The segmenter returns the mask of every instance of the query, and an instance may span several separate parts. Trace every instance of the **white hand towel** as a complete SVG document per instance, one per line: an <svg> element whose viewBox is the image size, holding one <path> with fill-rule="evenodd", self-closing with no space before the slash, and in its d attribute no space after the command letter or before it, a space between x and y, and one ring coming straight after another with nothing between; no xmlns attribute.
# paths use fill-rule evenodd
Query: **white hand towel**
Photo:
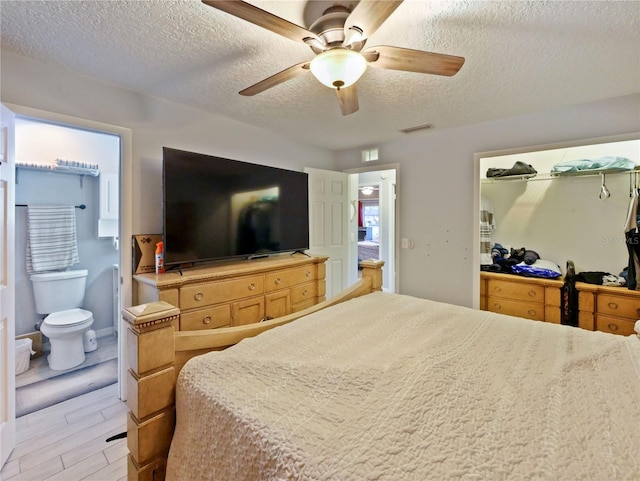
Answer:
<svg viewBox="0 0 640 481"><path fill-rule="evenodd" d="M79 262L76 229L75 206L49 205L29 205L27 217L27 273L33 273L65 269Z"/></svg>

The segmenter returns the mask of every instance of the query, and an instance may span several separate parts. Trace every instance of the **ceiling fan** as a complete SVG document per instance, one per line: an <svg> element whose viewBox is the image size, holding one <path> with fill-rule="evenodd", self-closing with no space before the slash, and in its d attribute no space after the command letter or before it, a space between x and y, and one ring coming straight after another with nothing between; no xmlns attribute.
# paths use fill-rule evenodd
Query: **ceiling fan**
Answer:
<svg viewBox="0 0 640 481"><path fill-rule="evenodd" d="M355 83L365 71L368 65L378 68L448 76L456 75L466 59L461 57L391 46L379 46L363 49L367 40L401 4L403 0L360 0L351 12L347 7L337 4L329 8L310 26L308 30L241 0L201 0L207 5L230 14L290 39L307 44L316 55L312 60L294 65L241 91L241 95L252 96L310 71L323 84L335 90L342 115L347 115L356 112L359 108L357 91Z"/></svg>

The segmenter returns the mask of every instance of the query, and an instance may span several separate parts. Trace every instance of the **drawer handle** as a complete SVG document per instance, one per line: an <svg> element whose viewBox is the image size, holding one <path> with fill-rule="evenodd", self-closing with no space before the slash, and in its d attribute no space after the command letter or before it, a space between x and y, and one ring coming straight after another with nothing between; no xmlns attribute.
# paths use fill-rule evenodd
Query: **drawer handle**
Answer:
<svg viewBox="0 0 640 481"><path fill-rule="evenodd" d="M306 296L308 294L308 290L306 289L304 289L304 291L302 293L303 296Z"/></svg>
<svg viewBox="0 0 640 481"><path fill-rule="evenodd" d="M206 316L203 320L203 324L210 324L212 319L211 320L211 316Z"/></svg>
<svg viewBox="0 0 640 481"><path fill-rule="evenodd" d="M611 309L617 309L618 307L617 303L613 302L609 302L608 305Z"/></svg>
<svg viewBox="0 0 640 481"><path fill-rule="evenodd" d="M201 301L204 297L203 293L202 292L198 292L194 295L194 299L197 301Z"/></svg>
<svg viewBox="0 0 640 481"><path fill-rule="evenodd" d="M613 323L609 323L608 326L608 328L612 331L616 331L618 330L618 326L617 325Z"/></svg>
<svg viewBox="0 0 640 481"><path fill-rule="evenodd" d="M501 292L501 288L497 286L495 286L494 289L495 292Z"/></svg>
<svg viewBox="0 0 640 481"><path fill-rule="evenodd" d="M306 277L310 277L311 275L311 271L306 271Z"/></svg>
<svg viewBox="0 0 640 481"><path fill-rule="evenodd" d="M528 311L529 315L534 316L536 315L536 311L532 309Z"/></svg>
<svg viewBox="0 0 640 481"><path fill-rule="evenodd" d="M251 291L255 290L256 287L254 283L250 283L248 287L249 290Z"/></svg>
<svg viewBox="0 0 640 481"><path fill-rule="evenodd" d="M528 293L529 297L534 298L532 297L536 297L536 292L534 291L529 291Z"/></svg>
<svg viewBox="0 0 640 481"><path fill-rule="evenodd" d="M275 279L275 283L276 285L280 285L281 284L281 280L279 277Z"/></svg>
<svg viewBox="0 0 640 481"><path fill-rule="evenodd" d="M501 305L497 303L494 303L494 308L497 309L501 309Z"/></svg>

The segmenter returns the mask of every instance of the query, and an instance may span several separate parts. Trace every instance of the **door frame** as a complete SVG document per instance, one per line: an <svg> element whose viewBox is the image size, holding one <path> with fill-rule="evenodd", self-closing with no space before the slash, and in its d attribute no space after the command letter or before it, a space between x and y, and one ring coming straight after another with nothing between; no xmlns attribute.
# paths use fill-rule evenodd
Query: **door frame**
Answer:
<svg viewBox="0 0 640 481"><path fill-rule="evenodd" d="M0 468L4 466L16 444L15 387L15 258L13 254L15 242L15 114L6 104L2 104L0 118L0 184L4 183L4 187L0 186L0 211L0 223L0 281Z"/></svg>
<svg viewBox="0 0 640 481"><path fill-rule="evenodd" d="M395 170L396 187L395 198L395 217L393 227L394 231L391 236L394 240L394 282L395 288L394 292L400 293L400 268L399 257L400 235L400 163L388 163L386 164L379 164L343 170L344 173L351 174L359 174L367 172L372 172L390 170ZM350 225L350 230L349 234L351 238L357 239L357 221L354 230L353 225ZM350 249L350 254L349 265L355 265L357 261L357 249L354 258L350 258L353 254ZM350 182L350 185L353 189L353 182ZM357 190L357 182L355 182L355 187Z"/></svg>
<svg viewBox="0 0 640 481"><path fill-rule="evenodd" d="M19 117L57 124L68 127L110 134L120 137L121 144L119 180L120 178L119 201L119 263L120 269L119 296L119 312L125 306L132 306L132 250L127 247L132 236L132 212L133 198L132 175L133 168L132 151L132 130L128 128L52 112L14 104L4 103ZM127 372L126 348L123 333L122 317L120 315L117 328L118 334L118 394L120 399L124 401L127 397L125 380Z"/></svg>

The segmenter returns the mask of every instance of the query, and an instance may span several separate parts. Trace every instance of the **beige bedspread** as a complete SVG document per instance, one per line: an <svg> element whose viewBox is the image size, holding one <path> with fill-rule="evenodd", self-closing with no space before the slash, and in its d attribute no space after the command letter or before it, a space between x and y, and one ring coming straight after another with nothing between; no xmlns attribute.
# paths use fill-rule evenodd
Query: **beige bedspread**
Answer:
<svg viewBox="0 0 640 481"><path fill-rule="evenodd" d="M393 294L376 293L337 306L244 341L232 348L191 359L181 373L177 389L177 425L168 463L168 479L205 481L312 480L422 481L431 480L640 480L640 339L527 320Z"/></svg>

